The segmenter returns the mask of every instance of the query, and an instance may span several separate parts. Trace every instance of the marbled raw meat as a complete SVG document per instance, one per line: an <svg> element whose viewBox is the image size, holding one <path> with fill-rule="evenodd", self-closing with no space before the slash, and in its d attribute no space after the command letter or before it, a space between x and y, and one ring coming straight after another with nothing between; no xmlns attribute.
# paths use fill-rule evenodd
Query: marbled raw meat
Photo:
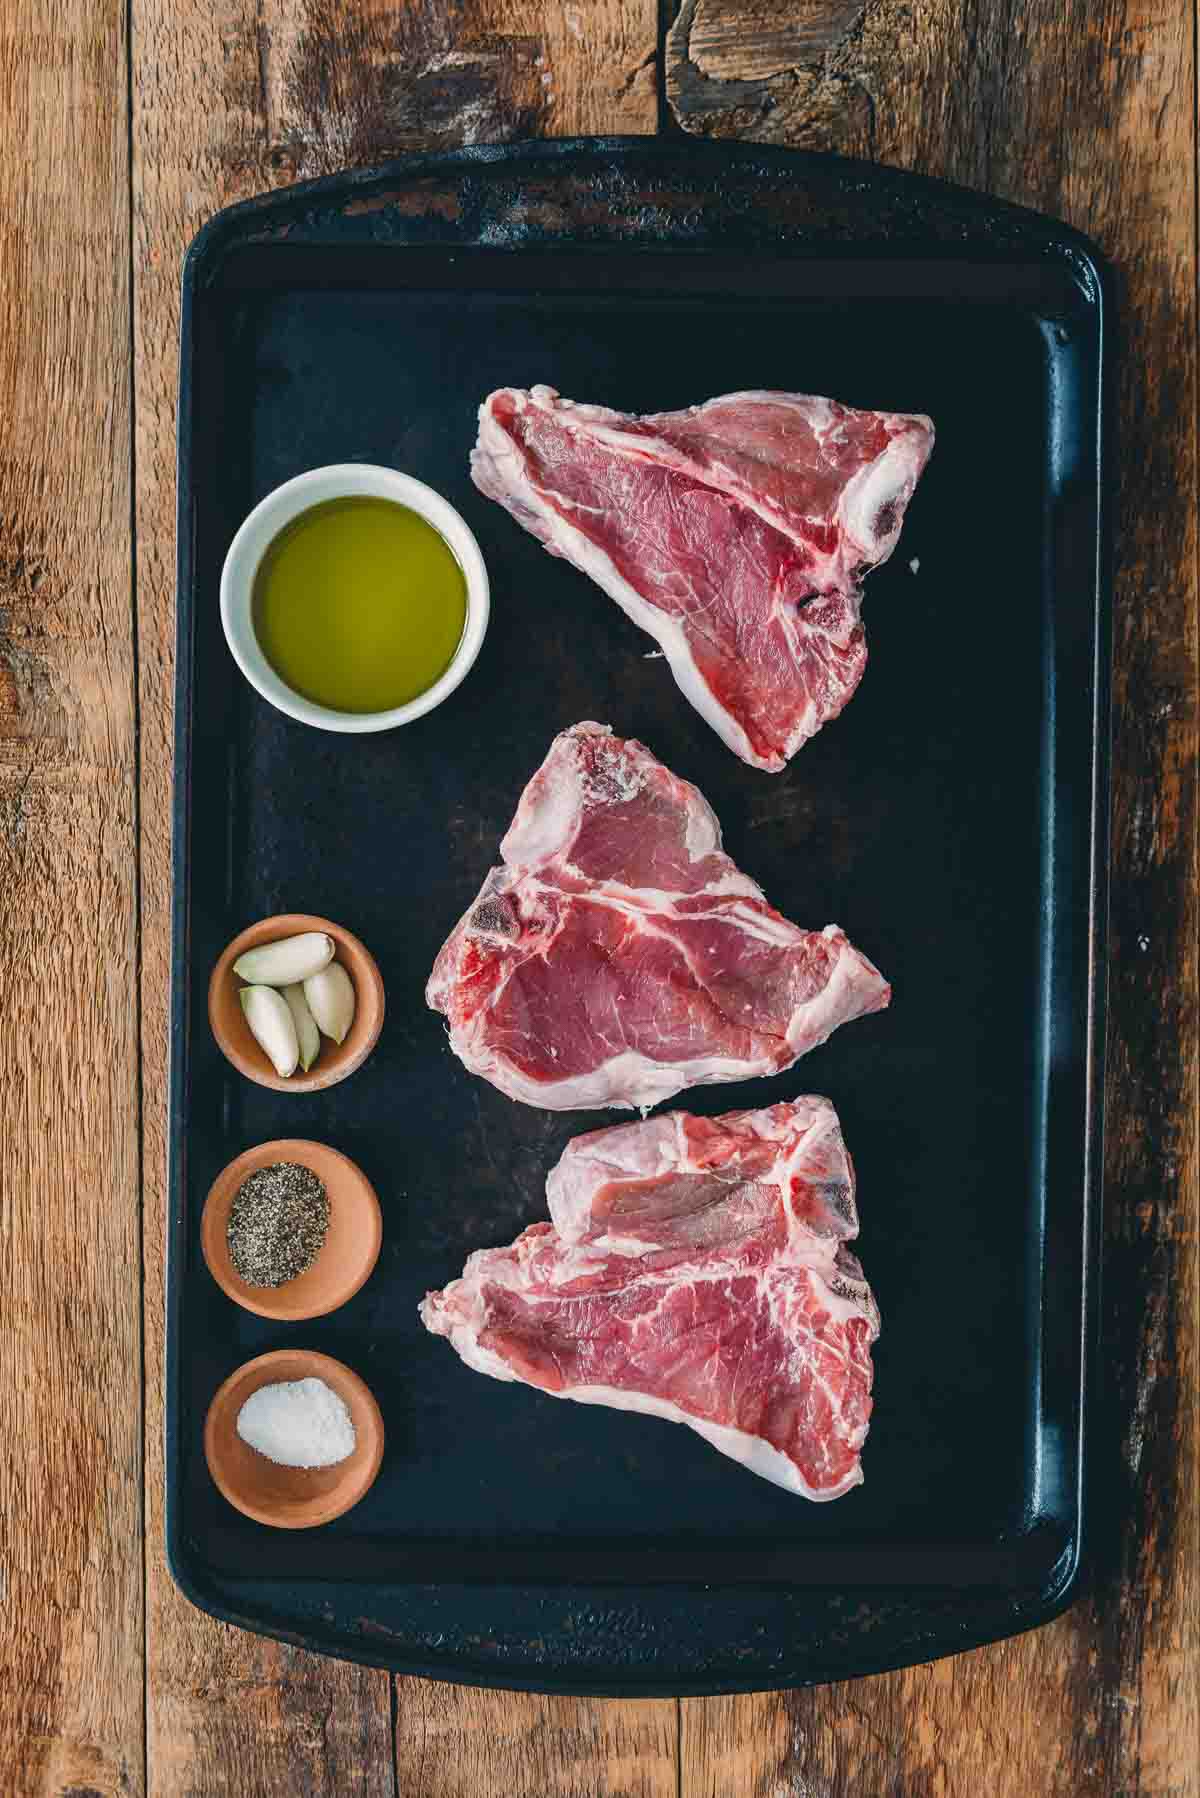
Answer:
<svg viewBox="0 0 1200 1798"><path fill-rule="evenodd" d="M652 1106L691 1086L779 1073L849 1020L887 1006L891 988L836 924L809 932L783 918L722 850L719 822L696 787L670 773L644 746L587 721L560 734L526 789L500 851L502 860L439 953L427 987L427 1002L448 1017L451 1046L467 1067L516 1100L549 1109Z"/></svg>
<svg viewBox="0 0 1200 1798"><path fill-rule="evenodd" d="M587 574L658 642L682 691L735 753L754 766L777 773L805 741L841 711L860 681L868 657L861 619L862 576L893 553L908 503L934 444L933 425L925 416L857 410L817 396L761 391L730 394L686 410L639 417L564 399L548 386L499 389L483 402L471 469L475 483L548 548Z"/></svg>
<svg viewBox="0 0 1200 1798"><path fill-rule="evenodd" d="M512 1246L473 1253L460 1279L426 1297L420 1312L428 1330L448 1337L465 1364L499 1379L520 1381L558 1397L652 1414L687 1424L720 1451L788 1490L816 1500L836 1499L862 1480L860 1457L871 1409L871 1345L879 1332L878 1312L857 1260L846 1246L858 1233L853 1169L833 1106L823 1097L806 1097L711 1119L678 1112L590 1133L571 1142L546 1184L552 1222L532 1225Z"/></svg>

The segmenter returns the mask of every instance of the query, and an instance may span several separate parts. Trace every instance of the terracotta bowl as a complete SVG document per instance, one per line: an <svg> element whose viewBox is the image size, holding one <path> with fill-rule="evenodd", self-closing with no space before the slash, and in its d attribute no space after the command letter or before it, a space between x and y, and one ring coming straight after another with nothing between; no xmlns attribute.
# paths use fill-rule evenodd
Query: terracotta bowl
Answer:
<svg viewBox="0 0 1200 1798"><path fill-rule="evenodd" d="M304 914L280 914L248 927L232 940L216 963L209 983L208 1008L211 1028L222 1053L239 1072L259 1084L282 1092L307 1092L325 1088L344 1080L365 1061L378 1040L384 1017L384 988L378 965L360 940L349 931L323 917ZM346 968L356 991L356 1012L351 1028L340 1046L322 1034L319 1054L311 1069L282 1079L248 1029L238 995L245 984L233 971L233 963L247 950L273 940L310 931L326 932L336 940L335 958Z"/></svg>
<svg viewBox="0 0 1200 1798"><path fill-rule="evenodd" d="M346 1512L365 1495L378 1473L384 1449L384 1427L378 1405L363 1380L340 1362L314 1351L295 1349L267 1353L241 1366L220 1386L210 1405L204 1427L204 1449L211 1477L223 1496L239 1511L258 1522L278 1528L307 1528L322 1524ZM356 1448L346 1460L332 1467L307 1469L279 1465L249 1447L236 1432L237 1417L249 1396L265 1384L318 1377L343 1399L350 1411L356 1435Z"/></svg>
<svg viewBox="0 0 1200 1798"><path fill-rule="evenodd" d="M383 1234L380 1206L372 1185L353 1161L326 1145L300 1139L278 1139L252 1148L227 1165L209 1190L201 1220L201 1247L209 1270L222 1290L245 1309L262 1316L291 1321L313 1318L337 1310L362 1287L376 1264ZM324 1243L312 1265L302 1274L275 1289L250 1285L237 1274L230 1256L227 1237L228 1218L234 1197L247 1176L263 1167L281 1161L298 1163L311 1169L325 1185L330 1209L329 1224Z"/></svg>

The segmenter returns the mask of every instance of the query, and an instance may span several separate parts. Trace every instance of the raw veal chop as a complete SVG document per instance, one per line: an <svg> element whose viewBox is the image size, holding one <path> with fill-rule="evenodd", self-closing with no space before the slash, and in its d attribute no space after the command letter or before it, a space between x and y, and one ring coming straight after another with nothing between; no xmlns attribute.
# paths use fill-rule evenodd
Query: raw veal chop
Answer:
<svg viewBox="0 0 1200 1798"><path fill-rule="evenodd" d="M636 417L563 399L549 386L495 391L483 402L471 469L476 484L546 546L587 574L659 643L682 691L735 753L754 766L778 772L805 741L840 712L858 685L868 658L861 620L861 577L892 554L905 510L934 444L933 426L925 416L856 410L825 398L778 392L734 393L683 411Z"/></svg>
<svg viewBox="0 0 1200 1798"><path fill-rule="evenodd" d="M652 1414L687 1424L722 1452L788 1490L819 1501L838 1497L862 1480L859 1458L871 1411L871 1345L878 1333L878 1313L858 1262L845 1246L858 1232L853 1169L832 1104L824 1098L808 1097L710 1120L679 1112L591 1133L572 1141L546 1184L553 1223L534 1224L512 1246L473 1253L460 1279L426 1297L420 1312L428 1330L446 1336L468 1366L500 1379L521 1381L559 1397Z"/></svg>
<svg viewBox="0 0 1200 1798"><path fill-rule="evenodd" d="M587 721L559 735L524 793L494 869L437 958L427 989L428 1003L449 1019L451 1046L466 1065L515 1099L546 1108L651 1107L690 1086L780 1072L850 1019L886 1006L891 991L880 974L835 925L805 932L770 907L758 886L722 852L719 822L698 789L670 773L644 746Z"/></svg>

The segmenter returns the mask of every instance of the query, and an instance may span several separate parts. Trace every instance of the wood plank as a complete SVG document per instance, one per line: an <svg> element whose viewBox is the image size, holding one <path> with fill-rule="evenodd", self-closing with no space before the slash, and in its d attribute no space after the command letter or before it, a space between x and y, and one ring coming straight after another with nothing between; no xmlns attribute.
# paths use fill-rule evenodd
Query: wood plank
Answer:
<svg viewBox="0 0 1200 1798"><path fill-rule="evenodd" d="M227 0L215 11L202 0L133 0L135 341L137 405L137 568L141 652L147 1437L148 1743L152 1791L238 1791L250 1766L266 1790L391 1792L389 1679L261 1642L202 1618L174 1589L162 1555L161 1446L166 1050L169 983L170 801L174 548L174 420L180 259L189 239L210 212L240 197L296 179L418 148L541 133L654 129L656 10L653 0L579 0L562 8L532 0L474 0L452 8L362 0ZM601 1765L655 1744L646 1792L674 1790L675 1707L665 1703L633 1728L604 1707L485 1695L399 1680L395 1693L397 1758L408 1768L435 1711L448 1744L464 1740L488 1711L497 1791L510 1790L509 1759L534 1769L541 1793L579 1790L581 1742Z"/></svg>
<svg viewBox="0 0 1200 1798"><path fill-rule="evenodd" d="M975 1793L985 1768L989 1793L1187 1797L1200 1790L1196 1758L1200 1614L1197 1591L1197 1306L1196 767L1197 734L1195 77L1192 0L1117 0L982 7L969 0L876 0L866 7L801 0L783 16L756 0L684 0L667 48L668 99L686 129L857 153L965 182L1062 216L1094 235L1117 262L1124 334L1117 520L1113 854L1104 1366L1109 1390L1093 1439L1102 1490L1094 1536L1096 1597L1037 1634L933 1666L808 1694L682 1705L683 1791L836 1794Z"/></svg>
<svg viewBox="0 0 1200 1798"><path fill-rule="evenodd" d="M394 1788L386 1675L269 1642L203 1618L176 1593L174 1607L150 1591L148 1790L174 1798L182 1793L244 1798L246 1793L294 1796L353 1793L356 1798L393 1798ZM163 1662L168 1652L179 1657L168 1673Z"/></svg>
<svg viewBox="0 0 1200 1798"><path fill-rule="evenodd" d="M402 1702L396 1732L397 1798L676 1798L677 1716L674 1702L560 1698L468 1689L415 1680L398 1681Z"/></svg>
<svg viewBox="0 0 1200 1798"><path fill-rule="evenodd" d="M140 1786L143 1766L140 1335L137 1115L137 992L134 681L131 602L126 51L122 0L9 0L0 23L0 1000L0 1686L0 1788L5 1794L130 1791Z"/></svg>

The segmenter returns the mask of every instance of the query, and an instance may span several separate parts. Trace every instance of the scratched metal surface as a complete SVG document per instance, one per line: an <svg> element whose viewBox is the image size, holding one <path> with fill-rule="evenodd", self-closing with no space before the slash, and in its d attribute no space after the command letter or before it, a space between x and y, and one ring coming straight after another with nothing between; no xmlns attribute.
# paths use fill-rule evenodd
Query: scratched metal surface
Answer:
<svg viewBox="0 0 1200 1798"><path fill-rule="evenodd" d="M167 1538L177 1579L208 1610L300 1642L405 1670L566 1690L715 1691L846 1676L943 1652L1042 1621L1074 1593L1082 1543L1082 1457L1098 1117L1087 1065L1100 1031L1092 962L1103 846L1105 604L1100 575L1102 288L1085 242L1035 216L899 174L787 153L635 143L468 152L287 192L219 215L194 247L186 275L180 437L180 623ZM604 1114L551 1115L513 1104L458 1066L421 994L433 953L482 880L523 785L557 729L590 715L640 737L713 801L733 855L798 922L839 921L895 983L893 1010L853 1026L779 1080L697 1091L681 1101L707 1113L815 1089L835 1098L859 1169L863 1259L884 1313L865 1487L832 1506L807 1506L746 1475L678 1427L554 1401L472 1375L415 1320L420 1294L543 1213L542 1181L567 1139ZM783 386L934 415L940 439L893 562L868 583L870 670L851 707L776 778L743 767L682 700L648 642L599 594L475 493L465 474L477 400L493 385L539 381L631 410L662 410L738 387ZM307 732L262 705L232 670L215 615L216 577L233 528L262 493L303 468L355 457L404 467L448 493L477 531L494 580L495 618L480 664L449 704L407 731L360 741ZM331 1319L275 1328L236 1310L209 1282L197 1252L198 1212L211 1177L241 1147L286 1132L328 1139L364 1164L385 1203L385 1252L365 1291ZM364 1373L384 1407L389 1454L369 1498L313 1541L260 1529L224 1506L203 1468L199 1430L211 1391L244 1358L287 1341L327 1349ZM299 1099L235 1080L208 1039L202 994L215 953L245 921L294 907L330 914L360 932L381 960L388 1024L372 1062L346 1085Z"/></svg>

